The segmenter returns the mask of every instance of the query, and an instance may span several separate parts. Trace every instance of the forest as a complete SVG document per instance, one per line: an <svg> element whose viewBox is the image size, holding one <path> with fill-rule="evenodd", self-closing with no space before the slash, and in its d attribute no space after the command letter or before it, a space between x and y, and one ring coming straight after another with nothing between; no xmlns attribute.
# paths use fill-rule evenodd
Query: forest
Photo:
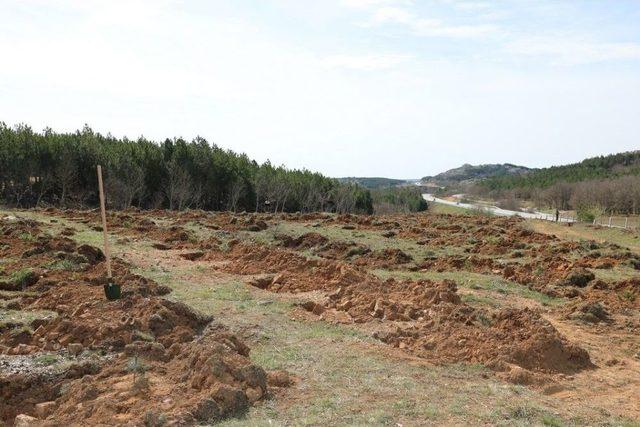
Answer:
<svg viewBox="0 0 640 427"><path fill-rule="evenodd" d="M520 200L532 200L537 207L549 207L565 210L573 209L583 214L587 219L601 213L640 214L640 151L627 152L590 158L578 163L562 166L557 166L536 170L525 174L488 178L475 184L468 189L469 193L481 196L487 196L513 207Z"/></svg>
<svg viewBox="0 0 640 427"><path fill-rule="evenodd" d="M589 158L577 163L534 170L527 173L492 177L484 180L480 183L481 187L488 191L495 190L547 188L557 183L569 183L600 179L611 179L629 175L640 175L640 151L631 151L611 155Z"/></svg>
<svg viewBox="0 0 640 427"><path fill-rule="evenodd" d="M259 164L245 155L221 148L199 137L189 142L181 138L165 139L161 144L142 137L135 140L97 133L87 126L73 133L60 133L48 128L39 133L26 125L9 126L0 121L0 203L23 208L38 206L81 207L94 207L98 204L96 165L103 166L108 206L117 209L125 209L129 207L148 208L223 210L266 212L328 211L342 213L373 213L372 197L368 190L354 183L343 183L318 173L272 165L269 161Z"/></svg>

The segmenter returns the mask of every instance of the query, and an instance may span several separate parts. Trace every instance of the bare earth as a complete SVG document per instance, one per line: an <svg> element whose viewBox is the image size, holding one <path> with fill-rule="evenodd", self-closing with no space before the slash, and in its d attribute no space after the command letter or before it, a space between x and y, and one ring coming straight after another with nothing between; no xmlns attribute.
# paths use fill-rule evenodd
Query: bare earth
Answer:
<svg viewBox="0 0 640 427"><path fill-rule="evenodd" d="M35 425L106 424L153 425L190 425L217 422L232 425L637 425L640 418L640 239L632 233L509 218L428 213L379 217L319 214L241 214L200 212L130 211L109 214L111 238L116 258L115 281L123 285L123 299L110 303L103 298L104 271L98 211L49 210L0 212L0 425L25 420Z"/></svg>

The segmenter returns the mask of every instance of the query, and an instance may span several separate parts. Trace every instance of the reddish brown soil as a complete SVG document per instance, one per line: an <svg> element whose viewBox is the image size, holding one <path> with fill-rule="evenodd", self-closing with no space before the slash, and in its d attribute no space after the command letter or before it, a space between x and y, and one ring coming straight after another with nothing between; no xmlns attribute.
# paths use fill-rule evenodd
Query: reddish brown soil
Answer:
<svg viewBox="0 0 640 427"><path fill-rule="evenodd" d="M327 260L308 259L294 252L259 245L237 244L227 253L218 252L211 254L209 258L231 260L221 268L229 272L249 275L268 273L273 275L256 279L252 282L255 286L275 292L304 292L321 290L327 292L326 300L304 304L304 308L316 314L332 318L331 310L344 313L336 317L343 322L366 323L378 319L388 322L407 322L396 324L395 330L377 334L381 340L433 361L443 363L461 361L489 363L500 370L511 364L540 373L566 373L592 367L587 352L562 338L553 327L536 314L527 310L515 310L490 314L462 303L453 282L436 283L428 281L398 281L391 279L383 281L361 269L342 262Z"/></svg>
<svg viewBox="0 0 640 427"><path fill-rule="evenodd" d="M108 302L101 286L105 282L103 254L96 248L78 245L65 237L48 237L41 233L42 227L34 221L3 219L0 223L0 257L7 259L0 280L9 288L13 287L11 272L32 268L35 273L26 283L19 284L30 294L16 293L11 307L25 311L50 310L58 314L54 318L37 319L27 328L16 329L16 325L5 325L0 331L0 352L13 357L37 356L52 352L79 358L64 370L56 373L12 372L0 375L0 420L11 424L18 413L37 415L36 405L47 402L46 423L58 425L83 424L87 425L114 424L159 425L163 422L176 425L193 424L214 421L246 411L250 405L267 394L267 374L248 360L249 348L220 325L183 304L160 298L170 290L132 273L124 262L115 259L113 280L126 290L120 300ZM61 260L72 262L73 268L53 268ZM76 356L87 352L102 356L88 358Z"/></svg>
<svg viewBox="0 0 640 427"><path fill-rule="evenodd" d="M594 368L593 360L601 364L603 356L592 344L586 347L598 357L591 357L575 340L574 330L566 325L597 326L604 335L613 328L638 330L630 314L638 311L640 300L640 283L636 279L609 283L595 278L593 271L640 262L637 255L614 245L568 241L528 230L519 218L461 217L442 215L403 215L379 217L317 214L287 214L269 215L191 212L181 213L160 211L144 212L129 211L111 215L115 230L123 239L145 237L165 249L186 249L175 253L186 259L207 262L226 272L250 276L251 285L273 292L302 294L302 308L329 321L357 324L388 344L435 363L478 362L488 365L509 381L525 384L539 384L553 378L583 376ZM149 362L164 367L149 372L152 385L156 374L165 379L200 362L184 359L172 354L170 342L183 341L182 346L195 346L206 338L218 342L221 338L207 325L203 331L198 317L177 315L166 332L155 333L153 319L156 313L167 311L170 319L176 311L157 296L163 289L134 275L127 279L142 291L130 295L128 305L115 309L118 314L133 309L139 322L133 325L110 323L112 311L103 311L99 305L85 307L96 314L97 323L111 325L114 329L94 327L90 332L64 329L62 320L52 321L32 338L21 336L22 343L32 347L29 352L37 351L51 339L78 340L85 345L117 352L133 344L137 331L153 335L169 355ZM497 275L544 293L569 298L571 302L561 308L542 311L517 306L503 309L477 308L461 301L455 282L383 280L369 273L369 269L416 269L428 271L466 271ZM326 226L378 233L390 242L400 238L434 249L425 259L416 259L394 247L376 252L359 243L331 240L313 231L297 237L278 235L274 246L236 238L267 229L281 221L299 221L310 227ZM30 308L53 308L75 298L76 290L66 294L66 285L75 290L83 282L99 284L102 267L98 259L82 270L79 278L59 277L57 273L38 271L38 283L28 285L48 296L46 300L22 298L20 304ZM29 260L48 259L50 250L70 245L68 239L54 238L44 254L33 254L16 262L16 266L29 265ZM247 397L261 395L233 375L215 380L243 391ZM53 212L95 226L99 220L97 213ZM214 231L216 236L198 236L188 231L190 221ZM120 374L113 372L112 390L132 379L120 366ZM194 390L193 399L186 397L193 414L195 401L202 402L202 395ZM123 281L128 275L128 267L120 262L116 268ZM176 405L169 413L182 421L182 409ZM32 247L30 243L16 242L20 254ZM85 285L99 302L100 288ZM69 246L64 253L79 254L79 248ZM144 403L137 402L131 406L143 412ZM246 362L242 348L233 353ZM155 354L153 349L137 349L142 354ZM160 399L169 394L154 391L152 395ZM90 293L76 298L92 300Z"/></svg>

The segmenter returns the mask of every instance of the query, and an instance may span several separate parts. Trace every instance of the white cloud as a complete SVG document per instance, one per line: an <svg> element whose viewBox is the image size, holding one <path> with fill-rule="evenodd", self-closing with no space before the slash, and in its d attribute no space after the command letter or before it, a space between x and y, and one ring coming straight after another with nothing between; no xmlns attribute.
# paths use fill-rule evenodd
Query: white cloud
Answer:
<svg viewBox="0 0 640 427"><path fill-rule="evenodd" d="M445 3L451 4L453 6L458 9L466 11L479 11L489 9L491 9L493 5L491 3L484 1L455 0L441 0Z"/></svg>
<svg viewBox="0 0 640 427"><path fill-rule="evenodd" d="M422 18L404 8L394 7L382 7L377 9L368 23L363 26L376 26L386 24L392 24L401 25L405 27L414 34L420 36L461 38L478 37L497 31L497 26L489 24L457 25L446 24L439 20Z"/></svg>
<svg viewBox="0 0 640 427"><path fill-rule="evenodd" d="M342 0L342 4L348 7L355 8L363 9L367 9L384 6L397 5L411 5L413 1L409 0Z"/></svg>
<svg viewBox="0 0 640 427"><path fill-rule="evenodd" d="M522 38L506 45L507 52L519 55L533 57L549 57L555 65L578 65L611 61L640 60L640 44L636 43L610 42L600 42L585 40L575 40L561 36L552 37L548 36Z"/></svg>
<svg viewBox="0 0 640 427"><path fill-rule="evenodd" d="M640 74L636 67L546 67L550 62L581 63L635 59L640 55L637 44L619 42L620 27L610 34L602 27L588 39L577 32L557 34L557 20L536 19L528 31L517 21L499 19L500 30L496 36L461 40L493 30L480 24L497 22L456 8L457 2L430 9L435 0L410 6L410 2L387 0L335 0L341 4L351 3L351 9L336 7L336 3L317 2L321 19L314 21L315 11L302 10L298 0L278 0L271 10L268 2L261 3L266 13L256 13L246 2L164 2L84 1L4 0L8 5L0 16L0 48L7 58L0 68L0 117L8 123L26 122L39 129L47 125L59 130L74 130L86 122L99 131L135 137L142 133L157 140L178 134L187 138L200 134L226 148L247 152L253 158L318 170L337 176L353 175L424 176L469 161L486 162L508 161L539 166L551 161L576 160L590 150L622 151L637 146L640 124L636 119L640 94ZM514 67L507 57L530 57L532 67ZM454 40L423 40L421 34L459 37ZM352 28L356 20L368 19L369 31ZM512 7L508 17L519 17Z"/></svg>
<svg viewBox="0 0 640 427"><path fill-rule="evenodd" d="M384 55L334 55L323 58L318 62L323 66L331 68L344 68L358 70L365 70L388 69L396 66L413 58L413 55L391 54Z"/></svg>

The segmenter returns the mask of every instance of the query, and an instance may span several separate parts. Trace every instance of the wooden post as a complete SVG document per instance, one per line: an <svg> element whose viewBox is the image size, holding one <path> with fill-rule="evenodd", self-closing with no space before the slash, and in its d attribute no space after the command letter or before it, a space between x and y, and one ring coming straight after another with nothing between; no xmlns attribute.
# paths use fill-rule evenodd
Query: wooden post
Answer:
<svg viewBox="0 0 640 427"><path fill-rule="evenodd" d="M628 223L628 217L625 217L625 223L624 228L627 229Z"/></svg>
<svg viewBox="0 0 640 427"><path fill-rule="evenodd" d="M108 235L107 228L104 191L103 187L102 170L100 165L97 166L97 171L99 187L100 204L103 229L104 246L105 252L107 271L107 278L110 279L112 278L111 262L110 256Z"/></svg>
<svg viewBox="0 0 640 427"><path fill-rule="evenodd" d="M608 227L611 227L612 223L612 216L609 217Z"/></svg>

